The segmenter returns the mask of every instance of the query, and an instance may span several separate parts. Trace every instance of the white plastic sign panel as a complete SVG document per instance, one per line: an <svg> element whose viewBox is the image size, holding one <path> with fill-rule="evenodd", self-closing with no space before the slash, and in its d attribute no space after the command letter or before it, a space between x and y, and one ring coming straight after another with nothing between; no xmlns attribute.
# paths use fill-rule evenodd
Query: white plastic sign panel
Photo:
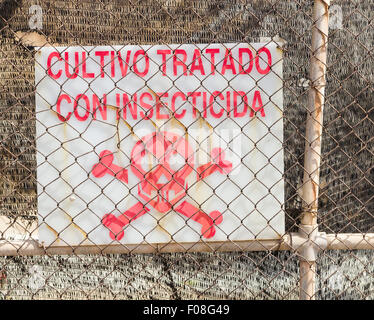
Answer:
<svg viewBox="0 0 374 320"><path fill-rule="evenodd" d="M125 244L212 241L229 241L279 238L284 232L284 194L282 54L276 43L262 43L196 44L140 46L51 47L41 48L36 54L35 78L36 84L36 126L39 238L46 246L73 246L85 244Z"/></svg>

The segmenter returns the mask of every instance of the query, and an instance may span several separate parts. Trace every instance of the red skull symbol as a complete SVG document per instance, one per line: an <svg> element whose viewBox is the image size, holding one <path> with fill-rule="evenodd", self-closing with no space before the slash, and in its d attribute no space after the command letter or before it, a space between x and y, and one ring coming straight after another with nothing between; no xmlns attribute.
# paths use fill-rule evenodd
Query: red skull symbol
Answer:
<svg viewBox="0 0 374 320"><path fill-rule="evenodd" d="M159 212L165 213L172 209L177 212L201 224L202 228L201 233L204 238L212 238L216 231L214 227L223 221L222 213L215 210L207 214L186 201L178 203L186 194L188 187L186 179L194 170L194 152L187 140L177 134L169 132L154 132L141 138L135 145L131 154L131 170L140 181L138 185L138 194L146 203L139 202L117 217L111 214L106 214L101 222L110 230L110 238L120 240L124 235L123 227L149 211L147 205L149 204ZM129 178L127 169L119 167L113 164L113 153L105 149L100 155L100 162L93 166L92 172L95 177L101 177L106 174L110 174L127 183ZM224 159L224 153L222 149L214 148L211 153L212 161L197 168L197 180L201 179L217 171L223 174L228 174L232 169L232 164ZM177 170L172 169L173 162L172 157L178 155L183 161L183 166ZM141 166L144 162L152 166L148 170ZM156 165L152 167L154 161L156 161Z"/></svg>
<svg viewBox="0 0 374 320"><path fill-rule="evenodd" d="M176 134L169 132L162 132L149 134L138 141L132 151L131 158L131 168L133 173L137 176L140 181L138 185L138 194L153 207L160 212L164 213L171 209L173 205L179 201L186 193L187 186L185 182L188 175L193 171L194 165L194 154L192 148L186 140ZM177 155L182 157L184 164L177 172L172 169L170 161L172 157ZM157 162L156 166L147 172L143 170L141 162L148 155L148 162Z"/></svg>

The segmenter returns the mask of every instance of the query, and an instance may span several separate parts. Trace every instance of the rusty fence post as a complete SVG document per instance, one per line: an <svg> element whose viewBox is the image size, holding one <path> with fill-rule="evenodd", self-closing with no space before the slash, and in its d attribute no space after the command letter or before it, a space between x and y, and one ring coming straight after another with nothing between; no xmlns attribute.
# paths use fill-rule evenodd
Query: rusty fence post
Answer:
<svg viewBox="0 0 374 320"><path fill-rule="evenodd" d="M302 185L303 212L299 229L300 235L305 236L307 244L304 249L299 252L300 256L300 299L307 300L315 299L316 266L316 259L318 247L315 240L318 235L318 225L317 220L319 179L321 155L321 141L323 122L324 97L326 82L326 69L329 5L331 0L315 0L313 11L312 48L312 52L310 68L310 86L308 100L306 125L303 187Z"/></svg>

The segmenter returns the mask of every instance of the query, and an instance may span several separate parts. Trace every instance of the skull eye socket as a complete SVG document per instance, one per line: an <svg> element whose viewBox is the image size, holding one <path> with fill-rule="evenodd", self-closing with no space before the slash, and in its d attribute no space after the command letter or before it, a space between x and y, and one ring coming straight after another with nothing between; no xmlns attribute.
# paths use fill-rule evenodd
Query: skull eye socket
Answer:
<svg viewBox="0 0 374 320"><path fill-rule="evenodd" d="M145 172L149 172L159 164L159 162L154 155L147 151L143 151L141 155L140 162L141 167L144 171Z"/></svg>
<svg viewBox="0 0 374 320"><path fill-rule="evenodd" d="M173 152L170 157L169 160L169 164L171 169L175 171L177 171L183 168L186 164L186 160L183 156L176 152L175 153Z"/></svg>

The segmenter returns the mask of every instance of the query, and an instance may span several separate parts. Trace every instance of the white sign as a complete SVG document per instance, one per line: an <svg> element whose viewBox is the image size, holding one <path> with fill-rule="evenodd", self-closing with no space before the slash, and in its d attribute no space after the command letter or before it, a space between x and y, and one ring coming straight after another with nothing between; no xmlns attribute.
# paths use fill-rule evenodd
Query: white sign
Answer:
<svg viewBox="0 0 374 320"><path fill-rule="evenodd" d="M36 52L36 127L39 234L40 241L49 246L122 243L126 244L210 241L225 241L280 238L284 231L284 197L282 54L275 43L247 43L183 45L73 47L45 47Z"/></svg>

